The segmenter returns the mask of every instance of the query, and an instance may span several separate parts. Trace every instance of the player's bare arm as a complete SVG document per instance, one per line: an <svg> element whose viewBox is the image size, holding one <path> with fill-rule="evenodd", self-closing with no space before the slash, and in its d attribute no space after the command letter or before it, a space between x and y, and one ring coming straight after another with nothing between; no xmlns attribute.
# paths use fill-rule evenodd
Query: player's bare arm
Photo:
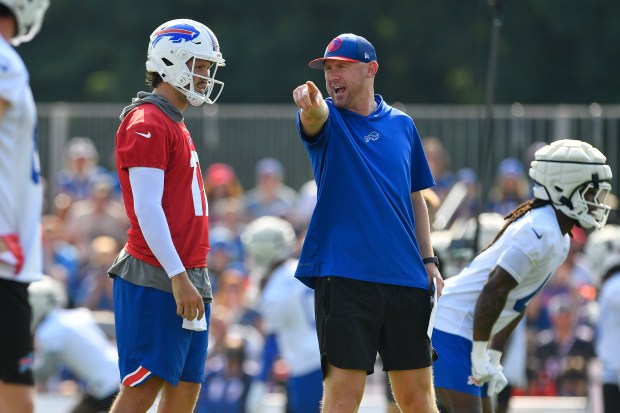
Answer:
<svg viewBox="0 0 620 413"><path fill-rule="evenodd" d="M200 320L204 315L205 311L203 299L198 291L191 282L186 272L181 273L171 277L173 294L177 307L177 314L182 317L190 321L196 318Z"/></svg>
<svg viewBox="0 0 620 413"><path fill-rule="evenodd" d="M432 257L435 255L432 248L430 230L430 224L427 206L421 191L411 193L412 206L414 211L416 238L418 241L421 257ZM429 278L429 288L434 280L437 290L437 297L441 296L444 283L443 279L436 265L431 263L425 265L426 270Z"/></svg>
<svg viewBox="0 0 620 413"><path fill-rule="evenodd" d="M501 352L505 352L507 344L512 333L519 323L523 318L525 313L523 312L516 318L500 331L494 335L491 339L489 346L490 349L496 350Z"/></svg>
<svg viewBox="0 0 620 413"><path fill-rule="evenodd" d="M474 341L489 341L492 329L506 303L507 298L510 291L517 286L517 282L509 273L499 266L496 266L492 271L476 303L474 318L474 328L473 337Z"/></svg>
<svg viewBox="0 0 620 413"><path fill-rule="evenodd" d="M4 115L8 109L8 108L10 104L7 100L0 98L0 121L4 116Z"/></svg>
<svg viewBox="0 0 620 413"><path fill-rule="evenodd" d="M306 83L299 86L293 91L293 98L296 105L301 109L300 118L303 131L305 135L311 137L316 135L320 130L328 117L329 111L326 103L316 85L311 81L307 81Z"/></svg>

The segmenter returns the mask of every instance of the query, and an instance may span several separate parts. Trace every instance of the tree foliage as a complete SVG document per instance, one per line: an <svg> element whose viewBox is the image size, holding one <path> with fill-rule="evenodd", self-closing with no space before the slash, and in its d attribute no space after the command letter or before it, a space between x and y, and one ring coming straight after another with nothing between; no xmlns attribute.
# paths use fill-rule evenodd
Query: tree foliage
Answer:
<svg viewBox="0 0 620 413"><path fill-rule="evenodd" d="M124 102L144 88L144 65L149 34L161 23L176 18L192 18L209 26L218 37L227 66L218 71L218 77L226 83L220 103L290 103L293 88L307 79L323 84L322 72L309 69L306 62L321 55L331 39L340 33L353 32L364 36L376 46L380 67L375 89L391 102L424 103L483 103L493 8L484 0L447 1L415 0L372 1L364 0L218 1L177 0L169 2L135 0L128 2L113 0L52 0L41 32L35 40L18 48L30 68L32 88L38 101ZM496 102L552 103L616 103L620 93L620 82L614 72L618 66L620 44L619 2L600 0L504 0L497 67Z"/></svg>

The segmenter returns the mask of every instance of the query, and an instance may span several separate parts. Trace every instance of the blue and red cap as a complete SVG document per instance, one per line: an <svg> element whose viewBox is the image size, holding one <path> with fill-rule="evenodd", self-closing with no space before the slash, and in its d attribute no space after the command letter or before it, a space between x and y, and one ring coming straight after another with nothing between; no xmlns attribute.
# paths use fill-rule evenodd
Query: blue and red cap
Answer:
<svg viewBox="0 0 620 413"><path fill-rule="evenodd" d="M325 51L324 57L315 59L308 63L308 67L315 69L322 69L326 59L336 60L354 62L362 62L366 63L377 60L376 52L372 44L364 38L360 36L350 33L339 35L330 42Z"/></svg>

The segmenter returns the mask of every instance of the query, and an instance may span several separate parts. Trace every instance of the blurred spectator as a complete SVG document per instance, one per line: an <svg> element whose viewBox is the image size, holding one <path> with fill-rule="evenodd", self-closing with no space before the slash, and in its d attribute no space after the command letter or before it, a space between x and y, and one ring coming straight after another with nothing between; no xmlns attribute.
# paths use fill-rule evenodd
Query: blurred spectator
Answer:
<svg viewBox="0 0 620 413"><path fill-rule="evenodd" d="M289 217L295 204L297 196L296 191L284 184L284 172L282 164L277 159L271 158L262 158L256 165L255 171L256 185L246 195L246 213L248 221L259 217L270 215L285 218Z"/></svg>
<svg viewBox="0 0 620 413"><path fill-rule="evenodd" d="M308 226L316 205L317 199L317 186L315 180L313 179L304 183L301 187L298 193L297 200L296 198L294 209L290 217L290 221L298 231L306 229Z"/></svg>
<svg viewBox="0 0 620 413"><path fill-rule="evenodd" d="M426 157L433 176L435 180L436 184L433 188L440 200L443 201L456 181L456 178L450 169L450 158L449 154L445 149L441 141L436 137L423 137L422 142Z"/></svg>
<svg viewBox="0 0 620 413"><path fill-rule="evenodd" d="M227 318L229 325L235 324L248 325L258 328L259 319L258 312L250 306L250 298L248 293L249 281L247 275L237 268L229 267L224 270L220 275L218 282L218 287L214 294L214 308L213 312L221 311L227 314Z"/></svg>
<svg viewBox="0 0 620 413"><path fill-rule="evenodd" d="M244 194L244 190L237 178L234 170L230 165L223 163L215 163L207 168L204 178L205 191L209 204L212 205L219 200L227 198L242 198ZM214 218L210 216L210 222L214 222Z"/></svg>
<svg viewBox="0 0 620 413"><path fill-rule="evenodd" d="M513 158L505 158L500 163L498 167L496 179L494 185L491 189L489 195L489 203L487 204L486 211L496 212L505 216L523 202L529 198L529 182L524 172L521 162Z"/></svg>
<svg viewBox="0 0 620 413"><path fill-rule="evenodd" d="M245 413L246 401L252 377L252 370L248 371L246 360L245 345L243 338L236 334L227 334L224 340L222 353L209 358L206 365L205 376L194 413Z"/></svg>
<svg viewBox="0 0 620 413"><path fill-rule="evenodd" d="M87 264L82 270L83 276L83 281L80 289L81 295L76 303L79 306L83 306L93 310L106 310L113 311L113 279L108 276L108 270L114 262L116 257L122 247L114 238L107 236L99 236L92 240L90 247Z"/></svg>
<svg viewBox="0 0 620 413"><path fill-rule="evenodd" d="M207 260L211 284L214 293L219 289L220 279L223 272L231 267L241 269L243 261L243 251L240 239L236 233L221 225L217 225L210 228L209 232L210 244L210 248Z"/></svg>
<svg viewBox="0 0 620 413"><path fill-rule="evenodd" d="M62 365L78 380L83 390L83 396L70 412L74 413L96 413L109 410L118 391L120 383L120 374L118 369L116 348L98 326L90 310L84 308L74 309L63 309L66 302L66 295L62 285L49 277L29 285L29 297L33 310L33 327L35 334L35 378L40 385L44 386L48 379L59 374Z"/></svg>
<svg viewBox="0 0 620 413"><path fill-rule="evenodd" d="M68 194L73 201L86 199L90 196L93 182L99 180L103 177L107 179L112 179L112 175L98 164L99 156L96 147L90 138L84 137L73 137L68 143L66 154L66 166L58 172L57 179L57 193L61 193Z"/></svg>
<svg viewBox="0 0 620 413"><path fill-rule="evenodd" d="M594 342L594 331L588 326L578 324L580 306L570 294L561 294L553 297L549 303L549 315L552 324L552 328L541 331L538 335L538 346L535 352L535 356L540 361L539 365L544 371L543 375L555 381L556 394L560 396L586 397L588 393L588 363L595 357Z"/></svg>
<svg viewBox="0 0 620 413"><path fill-rule="evenodd" d="M129 222L122 204L111 196L113 188L112 183L108 178L103 178L92 181L89 198L84 200L73 203L67 217L67 239L78 247L82 256L86 257L92 240L98 236L109 236L113 238L122 246L127 240L127 231L129 227Z"/></svg>
<svg viewBox="0 0 620 413"><path fill-rule="evenodd" d="M467 220L477 216L479 211L478 199L479 193L479 186L477 174L472 168L462 168L457 173L457 180L465 185L466 191L465 195L459 206L457 208L454 214L453 220Z"/></svg>
<svg viewBox="0 0 620 413"><path fill-rule="evenodd" d="M560 265L549 282L537 296L532 300L527 309L528 323L538 331L551 328L551 320L548 314L550 300L555 296L561 294L567 294L573 296L577 304L586 310L596 296L593 284L594 278L588 263L581 252L587 235L584 230L576 226L572 230L573 237L570 238L570 246L566 260ZM584 310L582 316L584 320L579 320L590 322L589 318L590 314Z"/></svg>
<svg viewBox="0 0 620 413"><path fill-rule="evenodd" d="M211 208L210 204L209 209L213 211L212 213L218 217L217 221L213 221L209 220L209 225L213 228L218 228L223 227L228 229L234 233L238 237L243 231L245 224L244 205L242 200L238 198L224 198L215 202Z"/></svg>
<svg viewBox="0 0 620 413"><path fill-rule="evenodd" d="M64 224L59 216L53 215L43 215L42 220L43 265L44 272L56 280L62 283L68 294L69 307L73 307L75 300L75 295L80 283L80 254L78 249L74 245L67 242L64 238Z"/></svg>

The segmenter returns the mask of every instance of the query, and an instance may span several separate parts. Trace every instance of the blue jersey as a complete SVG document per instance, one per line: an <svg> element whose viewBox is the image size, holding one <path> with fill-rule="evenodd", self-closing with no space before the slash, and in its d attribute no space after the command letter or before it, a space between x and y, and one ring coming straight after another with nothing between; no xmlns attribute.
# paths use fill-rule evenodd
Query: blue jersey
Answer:
<svg viewBox="0 0 620 413"><path fill-rule="evenodd" d="M385 103L380 95L374 95L378 107L368 116L336 108L330 98L326 99L329 110L328 119L319 134L309 141L302 131L298 112L297 126L310 158L318 191L317 203L308 228L296 273L297 277L308 286L313 287L312 277L339 276L358 280L423 288L428 289L428 277L419 253L410 194L431 187L434 183L415 124L409 116Z"/></svg>

